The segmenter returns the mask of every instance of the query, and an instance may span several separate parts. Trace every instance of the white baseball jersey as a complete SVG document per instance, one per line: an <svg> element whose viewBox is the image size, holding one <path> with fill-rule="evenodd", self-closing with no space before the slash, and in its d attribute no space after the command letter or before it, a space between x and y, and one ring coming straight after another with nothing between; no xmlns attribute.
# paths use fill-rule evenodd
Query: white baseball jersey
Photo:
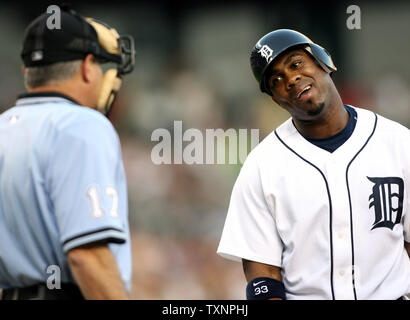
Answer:
<svg viewBox="0 0 410 320"><path fill-rule="evenodd" d="M410 259L404 247L404 241L410 242L410 131L399 124L364 109L354 108L358 114L356 127L349 139L331 154L307 141L296 129L291 119L286 121L259 144L248 156L235 183L224 228L217 253L222 256L237 261L244 259L281 267L287 299L396 299L410 292Z"/></svg>

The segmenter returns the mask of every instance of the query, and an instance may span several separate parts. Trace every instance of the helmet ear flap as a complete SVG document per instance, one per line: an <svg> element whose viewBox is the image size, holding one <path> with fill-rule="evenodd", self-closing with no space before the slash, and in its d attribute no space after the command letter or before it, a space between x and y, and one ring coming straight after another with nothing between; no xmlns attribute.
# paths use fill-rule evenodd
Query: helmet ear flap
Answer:
<svg viewBox="0 0 410 320"><path fill-rule="evenodd" d="M307 51L312 55L319 64L326 72L331 73L337 70L337 68L334 63L330 55L325 48L313 43L311 43L304 49Z"/></svg>
<svg viewBox="0 0 410 320"><path fill-rule="evenodd" d="M118 71L115 69L109 69L104 74L102 86L100 95L97 106L97 110L104 114L108 114L116 96L120 88L122 83L122 79L118 75Z"/></svg>
<svg viewBox="0 0 410 320"><path fill-rule="evenodd" d="M269 70L266 70L263 77L261 81L261 88L262 92L264 92L268 94L269 96L273 96L273 95L270 89L269 81L272 74L271 70L267 69Z"/></svg>

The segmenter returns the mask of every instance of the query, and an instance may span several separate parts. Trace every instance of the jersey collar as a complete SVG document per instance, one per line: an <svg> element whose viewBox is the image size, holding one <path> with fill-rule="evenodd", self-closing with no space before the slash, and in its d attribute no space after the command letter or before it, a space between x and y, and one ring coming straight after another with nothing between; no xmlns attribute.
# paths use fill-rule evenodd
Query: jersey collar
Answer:
<svg viewBox="0 0 410 320"><path fill-rule="evenodd" d="M41 100L41 102L47 102L52 98L62 98L69 101L69 102L77 105L81 105L76 100L62 93L54 91L44 91L42 92L37 92L25 93L18 95L16 105L20 105L27 104L29 99L30 103Z"/></svg>
<svg viewBox="0 0 410 320"><path fill-rule="evenodd" d="M320 167L328 162L341 163L348 163L362 147L364 145L374 129L377 118L376 114L370 111L364 109L353 107L357 114L357 121L356 126L350 138L346 141L337 149L332 153L329 152L313 144L304 138L297 130L290 118L276 129L275 131L282 140L293 150L305 159L312 163L316 164Z"/></svg>

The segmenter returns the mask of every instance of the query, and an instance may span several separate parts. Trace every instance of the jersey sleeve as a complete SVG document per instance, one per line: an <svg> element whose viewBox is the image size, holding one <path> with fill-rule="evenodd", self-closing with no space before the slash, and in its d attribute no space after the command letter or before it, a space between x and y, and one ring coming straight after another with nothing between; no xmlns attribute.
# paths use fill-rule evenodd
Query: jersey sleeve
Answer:
<svg viewBox="0 0 410 320"><path fill-rule="evenodd" d="M410 243L410 214L409 210L410 206L410 199L406 200L408 201L407 207L408 209L404 217L404 240L408 243Z"/></svg>
<svg viewBox="0 0 410 320"><path fill-rule="evenodd" d="M104 242L123 243L127 240L128 231L127 212L127 192L119 139L114 129L107 119L87 115L79 120L75 118L71 124L58 131L53 141L47 168L47 186L50 196L50 200L58 227L61 244L65 253L74 248L87 244L104 241Z"/></svg>
<svg viewBox="0 0 410 320"><path fill-rule="evenodd" d="M246 160L234 185L230 201L228 212L217 252L220 256L236 261L241 261L242 258L249 260L276 266L280 267L283 247L283 245L277 230L272 210L269 208L264 195L259 169L257 163L251 153Z"/></svg>
<svg viewBox="0 0 410 320"><path fill-rule="evenodd" d="M410 243L410 150L408 147L410 143L410 130L406 128L406 133L407 143L403 144L405 155L406 153L406 159L405 157L404 165L406 170L405 183L405 187L408 190L404 193L407 194L407 199L404 201L407 201L407 209L404 215L403 225L404 235L404 240L409 243Z"/></svg>

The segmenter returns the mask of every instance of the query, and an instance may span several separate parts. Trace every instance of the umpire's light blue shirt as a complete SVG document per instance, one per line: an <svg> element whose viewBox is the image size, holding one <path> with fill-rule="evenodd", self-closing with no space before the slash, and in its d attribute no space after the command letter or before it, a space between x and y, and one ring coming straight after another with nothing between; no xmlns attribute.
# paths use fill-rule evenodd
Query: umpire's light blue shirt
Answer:
<svg viewBox="0 0 410 320"><path fill-rule="evenodd" d="M28 94L20 96L15 106L0 115L0 287L6 288L27 286L39 283L45 283L51 274L46 271L50 265L60 266L62 282L75 282L69 268L66 255L69 250L82 245L106 240L115 257L126 287L130 291L131 267L131 254L128 222L127 191L119 139L111 123L99 112L79 105L67 97L59 94L46 94Z"/></svg>

